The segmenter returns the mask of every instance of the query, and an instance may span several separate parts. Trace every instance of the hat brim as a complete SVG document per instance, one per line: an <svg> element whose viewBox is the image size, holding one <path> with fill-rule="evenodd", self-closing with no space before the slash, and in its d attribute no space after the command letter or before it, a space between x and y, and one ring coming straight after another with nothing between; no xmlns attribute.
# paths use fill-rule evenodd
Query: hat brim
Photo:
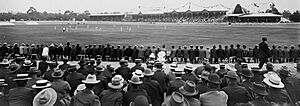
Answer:
<svg viewBox="0 0 300 106"><path fill-rule="evenodd" d="M57 94L55 90L51 88L47 89L44 89L35 96L33 100L33 106L53 106L56 102L57 98ZM39 104L38 101L40 95L41 97L42 93L46 90L50 91L51 95L52 93L52 98L45 104Z"/></svg>
<svg viewBox="0 0 300 106"><path fill-rule="evenodd" d="M24 67L28 66L32 66L34 64L32 63L28 64L23 64L23 66L26 66Z"/></svg>
<svg viewBox="0 0 300 106"><path fill-rule="evenodd" d="M143 73L144 76L153 76L154 74L154 72L149 73L147 74L148 73Z"/></svg>
<svg viewBox="0 0 300 106"><path fill-rule="evenodd" d="M142 84L143 82L142 81L136 82L134 82L130 80L127 81L133 84Z"/></svg>
<svg viewBox="0 0 300 106"><path fill-rule="evenodd" d="M179 88L179 92L183 95L188 96L194 96L198 94L198 91L196 90L193 92L189 92L185 90L183 86Z"/></svg>
<svg viewBox="0 0 300 106"><path fill-rule="evenodd" d="M252 75L254 74L246 75L242 73L239 74L245 77L251 78L255 75Z"/></svg>
<svg viewBox="0 0 300 106"><path fill-rule="evenodd" d="M137 76L140 78L144 77L144 74L138 75L135 74L135 72L133 72L132 75Z"/></svg>
<svg viewBox="0 0 300 106"><path fill-rule="evenodd" d="M16 78L12 80L15 81L19 81L32 79L30 78Z"/></svg>
<svg viewBox="0 0 300 106"><path fill-rule="evenodd" d="M166 106L172 106L171 99L173 97L170 96L166 98L165 102ZM180 104L180 106L189 106L189 103L185 98L183 104Z"/></svg>
<svg viewBox="0 0 300 106"><path fill-rule="evenodd" d="M274 88L284 88L284 84L281 82L277 85L276 85L271 82L270 82L268 78L266 78L262 81L264 82L268 85Z"/></svg>
<svg viewBox="0 0 300 106"><path fill-rule="evenodd" d="M37 86L36 84L31 87L33 88L46 88L51 86L52 84L51 83L47 83L47 85L43 86Z"/></svg>
<svg viewBox="0 0 300 106"><path fill-rule="evenodd" d="M83 83L88 84L96 84L100 82L100 80L92 81L93 82L90 81L82 80Z"/></svg>
<svg viewBox="0 0 300 106"><path fill-rule="evenodd" d="M9 62L1 62L0 65L9 65Z"/></svg>
<svg viewBox="0 0 300 106"><path fill-rule="evenodd" d="M237 79L239 77L237 76L234 77L234 76L225 75L223 76L229 78L233 79Z"/></svg>
<svg viewBox="0 0 300 106"><path fill-rule="evenodd" d="M219 84L217 85L221 84L221 81L215 82L208 79L207 80L207 81L214 84Z"/></svg>
<svg viewBox="0 0 300 106"><path fill-rule="evenodd" d="M266 95L270 95L269 94L266 90L262 91L264 90L255 89L255 87L252 91L255 93L266 96Z"/></svg>
<svg viewBox="0 0 300 106"><path fill-rule="evenodd" d="M122 88L124 84L122 83L121 83L118 85L113 85L112 83L108 83L108 87L109 87L113 89L118 89Z"/></svg>
<svg viewBox="0 0 300 106"><path fill-rule="evenodd" d="M55 76L54 73L54 72L50 75L54 78L59 78L63 77L64 73L63 71L60 71L60 75L59 76Z"/></svg>

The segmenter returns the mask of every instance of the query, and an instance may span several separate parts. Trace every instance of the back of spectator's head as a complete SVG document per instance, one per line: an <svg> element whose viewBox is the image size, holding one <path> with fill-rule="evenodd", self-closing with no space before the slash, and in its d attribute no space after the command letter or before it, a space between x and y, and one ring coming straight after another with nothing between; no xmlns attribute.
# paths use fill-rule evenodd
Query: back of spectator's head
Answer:
<svg viewBox="0 0 300 106"><path fill-rule="evenodd" d="M267 38L266 37L262 37L262 41L267 41Z"/></svg>

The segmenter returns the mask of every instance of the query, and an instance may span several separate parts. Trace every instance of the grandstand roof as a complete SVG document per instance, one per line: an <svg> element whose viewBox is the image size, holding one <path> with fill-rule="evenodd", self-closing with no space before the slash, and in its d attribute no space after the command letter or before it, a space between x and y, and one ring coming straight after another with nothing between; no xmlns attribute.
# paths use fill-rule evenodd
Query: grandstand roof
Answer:
<svg viewBox="0 0 300 106"><path fill-rule="evenodd" d="M282 17L282 15L279 15L271 13L256 13L258 14L253 14L238 16L241 17Z"/></svg>
<svg viewBox="0 0 300 106"><path fill-rule="evenodd" d="M90 14L92 15L88 15L91 16L120 16L125 14Z"/></svg>

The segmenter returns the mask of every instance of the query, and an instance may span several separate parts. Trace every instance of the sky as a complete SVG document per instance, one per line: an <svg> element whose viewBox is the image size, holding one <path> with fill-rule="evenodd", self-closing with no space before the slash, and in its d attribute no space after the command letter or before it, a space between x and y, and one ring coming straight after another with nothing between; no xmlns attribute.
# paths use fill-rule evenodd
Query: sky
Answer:
<svg viewBox="0 0 300 106"><path fill-rule="evenodd" d="M62 13L67 10L71 10L78 13L81 13L88 9L91 13L112 12L116 11L123 12L132 12L137 11L139 6L146 10L165 7L165 9L173 9L178 8L182 6L187 3L191 2L191 7L208 6L206 7L212 6L217 4L221 4L229 8L234 8L236 4L240 4L247 8L251 8L250 4L256 3L261 4L260 8L267 9L269 4L272 2L274 3L276 8L281 12L284 10L288 10L292 12L297 11L295 10L300 10L300 0L0 0L0 12L26 12L29 8L31 6L35 7L39 12L47 11L48 12L57 13L61 12Z"/></svg>

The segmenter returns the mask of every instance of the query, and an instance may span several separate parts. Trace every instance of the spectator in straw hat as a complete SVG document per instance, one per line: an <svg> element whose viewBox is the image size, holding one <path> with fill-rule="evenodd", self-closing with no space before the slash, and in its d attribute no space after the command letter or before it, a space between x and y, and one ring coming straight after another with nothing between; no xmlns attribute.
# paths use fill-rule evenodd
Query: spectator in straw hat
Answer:
<svg viewBox="0 0 300 106"><path fill-rule="evenodd" d="M265 77L263 81L265 84L269 86L269 92L270 92L268 96L265 98L269 101L274 102L280 105L287 105L285 104L291 105L293 104L291 99L286 90L284 89L285 85L281 82L281 78L275 73L268 73L264 74Z"/></svg>
<svg viewBox="0 0 300 106"><path fill-rule="evenodd" d="M154 80L151 79L154 74L154 72L152 70L148 69L146 69L144 73L144 77L143 84L140 86L144 89L145 89L149 96L151 100L152 106L161 106L161 105L164 100L164 92L162 88L158 82Z"/></svg>
<svg viewBox="0 0 300 106"><path fill-rule="evenodd" d="M55 62L50 62L48 63L49 65L49 70L46 71L43 75L43 79L49 80L51 83L54 79L52 76L52 74L57 66L57 63Z"/></svg>
<svg viewBox="0 0 300 106"><path fill-rule="evenodd" d="M94 88L95 84L99 83L100 81L101 80L97 80L95 75L93 75L89 74L86 78L86 79L82 81L85 85L87 87L83 90L79 92L74 96L73 96L71 100L71 104L69 105L74 106L100 106L101 104L99 100L99 97L93 93L92 89Z"/></svg>
<svg viewBox="0 0 300 106"><path fill-rule="evenodd" d="M44 89L35 96L33 100L33 106L54 106L57 100L57 94L55 90L51 88L48 88Z"/></svg>
<svg viewBox="0 0 300 106"><path fill-rule="evenodd" d="M201 105L199 100L193 97L198 94L198 91L196 90L196 86L194 82L190 81L186 81L184 86L183 86L179 88L179 92L183 95L188 102L189 102L190 106L199 106Z"/></svg>
<svg viewBox="0 0 300 106"><path fill-rule="evenodd" d="M196 83L196 87L199 93L200 94L204 93L208 91L209 91L209 89L207 85L208 81L207 82L208 78L209 74L210 76L210 72L206 71L202 71L201 75L198 75L198 76L200 79L201 80Z"/></svg>
<svg viewBox="0 0 300 106"><path fill-rule="evenodd" d="M142 82L138 76L132 76L131 80L127 81L130 82L131 86L129 90L127 90L129 91L125 93L123 100L123 105L121 106L129 106L130 102L134 101L134 100L137 96L142 95L148 98L148 100L150 100L148 94L147 94L146 90L145 90L140 87L143 82L143 80ZM152 101L148 101L150 102Z"/></svg>
<svg viewBox="0 0 300 106"><path fill-rule="evenodd" d="M228 84L226 87L222 88L222 90L224 90L228 96L228 98L227 105L230 106L234 106L235 104L242 103L247 103L247 102L252 100L252 99L249 93L246 88L238 85L238 81L237 80L239 76L238 76L236 72L232 71L228 71L226 75L225 76L227 80Z"/></svg>
<svg viewBox="0 0 300 106"><path fill-rule="evenodd" d="M152 78L152 79L157 81L163 89L164 91L164 93L167 89L167 84L168 80L167 82L168 77L167 79L167 74L164 72L162 66L163 68L163 63L159 62L157 62L155 66L156 66L156 70L157 69Z"/></svg>
<svg viewBox="0 0 300 106"><path fill-rule="evenodd" d="M163 104L161 105L164 106L190 106L189 102L185 99L183 95L178 92L174 92L169 96L167 96Z"/></svg>
<svg viewBox="0 0 300 106"><path fill-rule="evenodd" d="M121 106L123 101L123 95L121 91L120 90L123 86L124 84L123 83L124 79L119 77L115 77L117 76L113 77L110 83L108 83L108 87L109 87L108 89L103 91L99 96L100 100L102 106Z"/></svg>
<svg viewBox="0 0 300 106"><path fill-rule="evenodd" d="M185 74L182 75L182 80L186 81L189 80L194 82L195 83L199 82L198 81L198 80L197 76L193 73L191 72L195 69L193 69L193 65L191 63L187 63L185 67L184 68Z"/></svg>
<svg viewBox="0 0 300 106"><path fill-rule="evenodd" d="M130 106L154 106L150 104L149 103L149 99L148 101L147 97L140 95L141 96L137 96L134 100L135 101L130 102Z"/></svg>
<svg viewBox="0 0 300 106"><path fill-rule="evenodd" d="M63 80L62 78L64 74L64 72L62 70L58 69L56 69L51 75L54 79L51 86L57 93L57 99L56 104L59 104L64 105L69 104L70 98L69 91L70 93L71 88L68 82Z"/></svg>
<svg viewBox="0 0 300 106"><path fill-rule="evenodd" d="M52 84L50 84L52 83L47 80L41 79L42 80L37 80L33 86L32 84L32 88L35 89L36 93L38 93L44 89L49 88L50 88Z"/></svg>
<svg viewBox="0 0 300 106"><path fill-rule="evenodd" d="M200 94L200 98L199 99L202 106L227 106L227 102L228 98L227 94L223 91L218 91L219 87L219 84L221 84L220 78L217 74L213 73L211 73L208 77L208 86L210 89L208 92Z"/></svg>
<svg viewBox="0 0 300 106"><path fill-rule="evenodd" d="M28 80L26 86L27 87L31 88L36 82L38 80L42 80L42 78L40 76L40 71L36 69L38 68L34 67L30 67L30 69L28 73L31 78L31 79Z"/></svg>
<svg viewBox="0 0 300 106"><path fill-rule="evenodd" d="M18 87L9 90L9 94L8 98L9 104L11 106L32 106L32 101L34 97L35 91L33 89L25 87L26 83L29 78L28 74L17 74L16 78L12 79L16 82L17 86Z"/></svg>
<svg viewBox="0 0 300 106"><path fill-rule="evenodd" d="M171 62L169 69L170 69L168 73L167 74L167 78L168 84L171 80L172 81L176 79L175 74L173 72L178 68L178 64L174 62L172 64Z"/></svg>
<svg viewBox="0 0 300 106"><path fill-rule="evenodd" d="M116 74L118 74L122 76L125 80L128 80L130 76L130 68L128 66L128 61L127 60L123 60L123 59L119 61L120 67L119 67L115 70Z"/></svg>
<svg viewBox="0 0 300 106"><path fill-rule="evenodd" d="M69 91L70 96L73 96L74 92L79 84L81 84L81 81L85 78L83 74L82 76L82 74L77 72L77 69L75 65L70 66L67 70L70 74L69 73L66 77L66 81L70 84L71 89L70 93Z"/></svg>
<svg viewBox="0 0 300 106"><path fill-rule="evenodd" d="M278 105L272 102L267 101L265 97L268 95L269 95L269 93L266 86L262 83L254 83L253 85L252 92L253 90L254 100L249 102L251 103L250 104L253 106L275 106Z"/></svg>
<svg viewBox="0 0 300 106"><path fill-rule="evenodd" d="M178 91L180 87L184 85L185 81L183 81L181 77L185 72L183 70L176 68L174 72L173 73L175 76L176 77L175 80L169 82L168 84L168 88L166 94L167 95L171 95L172 93L173 92Z"/></svg>

